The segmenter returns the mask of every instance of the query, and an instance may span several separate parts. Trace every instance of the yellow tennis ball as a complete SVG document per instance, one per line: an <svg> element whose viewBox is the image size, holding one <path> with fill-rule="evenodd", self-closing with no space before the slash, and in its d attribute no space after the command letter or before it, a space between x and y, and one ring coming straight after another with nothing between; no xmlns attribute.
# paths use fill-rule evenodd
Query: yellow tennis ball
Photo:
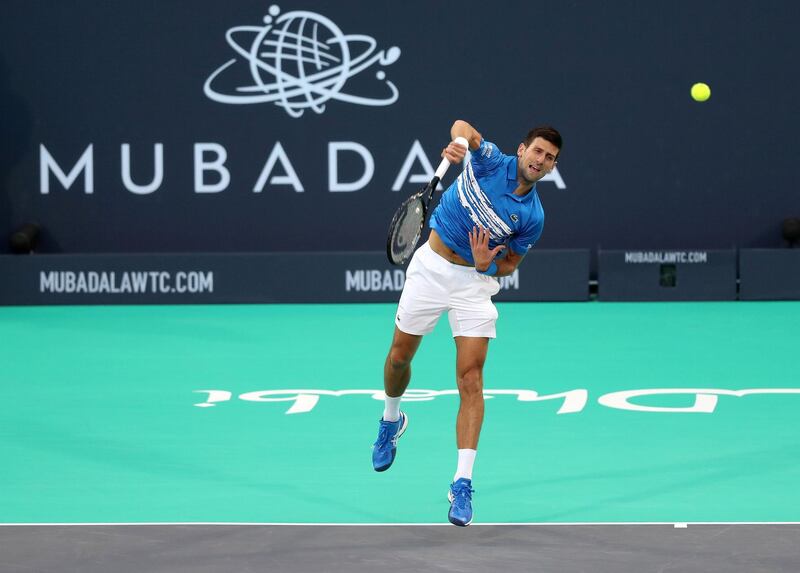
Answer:
<svg viewBox="0 0 800 573"><path fill-rule="evenodd" d="M711 94L710 88L707 84L703 83L695 83L691 88L691 95L694 100L699 102L703 102L709 99Z"/></svg>

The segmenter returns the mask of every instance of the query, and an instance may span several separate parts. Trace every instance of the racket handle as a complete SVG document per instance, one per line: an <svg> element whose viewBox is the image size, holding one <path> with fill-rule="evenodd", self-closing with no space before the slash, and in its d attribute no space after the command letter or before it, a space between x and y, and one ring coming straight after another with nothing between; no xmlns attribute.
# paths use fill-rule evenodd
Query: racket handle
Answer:
<svg viewBox="0 0 800 573"><path fill-rule="evenodd" d="M435 172L435 177L439 179L439 181L443 177L450 165L450 163L445 157L438 167ZM468 141L466 138L459 136L452 141L468 149Z"/></svg>

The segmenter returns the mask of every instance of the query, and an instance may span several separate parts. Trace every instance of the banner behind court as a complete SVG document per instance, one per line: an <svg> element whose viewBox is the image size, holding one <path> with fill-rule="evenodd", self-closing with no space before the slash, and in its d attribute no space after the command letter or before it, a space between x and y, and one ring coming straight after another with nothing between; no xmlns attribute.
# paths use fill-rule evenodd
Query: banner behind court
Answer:
<svg viewBox="0 0 800 573"><path fill-rule="evenodd" d="M780 246L780 219L799 214L793 145L798 126L798 78L793 66L800 42L794 29L798 8L790 2L679 2L646 5L632 1L559 3L531 2L328 2L317 0L282 2L53 2L10 1L0 22L0 186L0 252L8 252L7 233L29 220L42 224L41 253L380 251L393 208L432 174L454 118L467 119L506 153L512 153L530 126L545 122L560 128L566 141L557 171L537 186L548 215L540 248L715 248ZM700 104L690 98L689 87L699 80L711 85L711 100Z"/></svg>

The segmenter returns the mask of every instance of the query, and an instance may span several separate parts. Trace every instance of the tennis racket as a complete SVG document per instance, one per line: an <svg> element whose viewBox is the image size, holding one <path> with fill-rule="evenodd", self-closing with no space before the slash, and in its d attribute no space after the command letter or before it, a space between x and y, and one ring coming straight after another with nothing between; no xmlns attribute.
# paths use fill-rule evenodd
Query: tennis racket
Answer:
<svg viewBox="0 0 800 573"><path fill-rule="evenodd" d="M420 191L409 197L397 208L390 223L387 241L387 255L390 262L395 265L402 265L410 258L414 251L421 235L428 211L429 206L436 188L442 178L450 166L449 162L445 157L439 165L431 181ZM458 137L453 141L468 148L468 141L462 137Z"/></svg>

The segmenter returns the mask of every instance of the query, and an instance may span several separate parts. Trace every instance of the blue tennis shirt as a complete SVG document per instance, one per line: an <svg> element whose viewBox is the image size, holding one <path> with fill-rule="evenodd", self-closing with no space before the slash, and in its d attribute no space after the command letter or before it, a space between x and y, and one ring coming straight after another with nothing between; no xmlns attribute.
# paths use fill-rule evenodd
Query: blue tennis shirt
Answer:
<svg viewBox="0 0 800 573"><path fill-rule="evenodd" d="M535 187L523 197L513 194L518 187L517 174L517 157L505 155L492 143L482 139L479 149L471 152L471 158L462 172L443 194L438 205L431 215L430 227L438 233L446 245L467 261L474 263L469 242L469 234L475 225L490 230L489 248L504 244L518 255L525 255L541 236L544 222L544 212Z"/></svg>

